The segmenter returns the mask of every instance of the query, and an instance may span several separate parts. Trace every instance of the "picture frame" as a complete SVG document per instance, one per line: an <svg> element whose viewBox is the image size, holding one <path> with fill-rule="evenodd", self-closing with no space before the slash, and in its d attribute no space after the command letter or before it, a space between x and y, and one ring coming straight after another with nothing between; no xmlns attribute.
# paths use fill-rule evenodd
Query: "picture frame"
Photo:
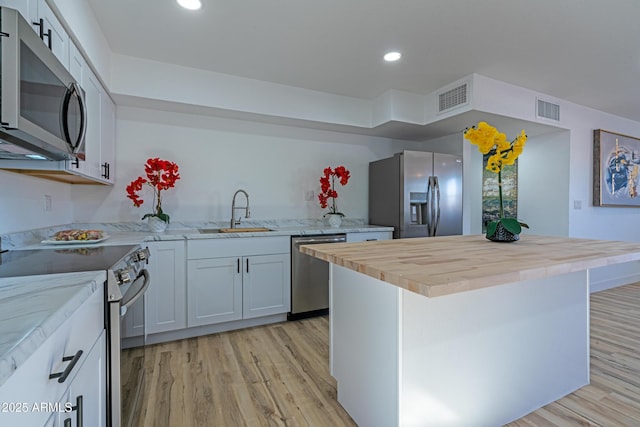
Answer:
<svg viewBox="0 0 640 427"><path fill-rule="evenodd" d="M488 154L483 156L482 198L482 230L485 234L487 224L492 221L496 221L500 219L499 210L498 182L498 174L497 174L486 169L488 159L490 156ZM518 160L516 160L513 165L503 165L502 170L503 198L504 213L506 217L510 217L517 218L518 207L517 203L518 199Z"/></svg>
<svg viewBox="0 0 640 427"><path fill-rule="evenodd" d="M640 207L640 139L634 137L600 129L595 129L593 135L593 205L603 207Z"/></svg>

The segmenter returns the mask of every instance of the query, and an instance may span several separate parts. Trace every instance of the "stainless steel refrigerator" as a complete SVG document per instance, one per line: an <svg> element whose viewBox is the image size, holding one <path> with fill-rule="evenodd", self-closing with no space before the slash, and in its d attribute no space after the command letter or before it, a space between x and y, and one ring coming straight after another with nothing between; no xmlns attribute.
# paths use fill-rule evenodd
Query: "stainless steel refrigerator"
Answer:
<svg viewBox="0 0 640 427"><path fill-rule="evenodd" d="M404 151L389 158L369 163L369 222L374 225L394 226L394 238L441 236L462 234L462 157L448 154L412 151Z"/></svg>

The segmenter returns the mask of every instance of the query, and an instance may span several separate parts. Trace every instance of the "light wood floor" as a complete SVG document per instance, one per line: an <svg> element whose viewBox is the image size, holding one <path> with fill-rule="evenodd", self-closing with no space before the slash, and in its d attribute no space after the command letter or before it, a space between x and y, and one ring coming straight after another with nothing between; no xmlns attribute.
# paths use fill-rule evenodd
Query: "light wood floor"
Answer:
<svg viewBox="0 0 640 427"><path fill-rule="evenodd" d="M336 400L336 387L328 369L328 317L310 319L224 333L147 347L146 373L147 377L137 411L139 415L132 426L156 427L243 426L299 426L322 427L356 426ZM591 384L510 424L509 427L532 426L640 426L640 283L592 294L591 299ZM127 351L127 356L134 359L139 355L134 351Z"/></svg>

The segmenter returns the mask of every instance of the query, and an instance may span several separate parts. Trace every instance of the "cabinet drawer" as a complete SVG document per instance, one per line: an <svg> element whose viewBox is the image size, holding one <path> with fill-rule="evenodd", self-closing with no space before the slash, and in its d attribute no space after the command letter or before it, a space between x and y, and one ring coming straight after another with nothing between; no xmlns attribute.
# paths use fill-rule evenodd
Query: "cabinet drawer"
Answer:
<svg viewBox="0 0 640 427"><path fill-rule="evenodd" d="M97 290L87 301L52 334L0 388L0 402L18 404L27 411L20 412L11 411L0 413L0 425L36 426L45 424L51 413L44 410L38 411L33 408L40 409L41 405L53 405L58 402L84 362L91 349L104 328L103 301L103 294L102 290ZM81 349L82 354L64 382L60 383L57 378L49 379L49 374L63 372L71 361L62 361L63 357L75 355Z"/></svg>
<svg viewBox="0 0 640 427"><path fill-rule="evenodd" d="M265 254L286 253L290 253L290 237L286 236L267 236L263 237L239 237L219 239L211 239L187 240L187 259L199 259L240 256L248 256Z"/></svg>
<svg viewBox="0 0 640 427"><path fill-rule="evenodd" d="M383 232L373 232L351 233L347 233L347 242L356 242L369 241L386 240L390 240L392 237L392 232L381 231Z"/></svg>

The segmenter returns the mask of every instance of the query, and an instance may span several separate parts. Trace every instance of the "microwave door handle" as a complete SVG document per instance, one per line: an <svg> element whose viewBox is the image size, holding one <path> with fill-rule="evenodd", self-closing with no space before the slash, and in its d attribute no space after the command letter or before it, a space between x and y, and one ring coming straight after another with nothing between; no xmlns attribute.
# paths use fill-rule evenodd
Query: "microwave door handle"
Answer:
<svg viewBox="0 0 640 427"><path fill-rule="evenodd" d="M62 124L64 136L67 143L72 149L72 153L76 154L80 150L81 144L85 137L87 124L86 117L87 112L86 105L80 86L74 82L68 86L63 102L62 117ZM80 131L75 142L73 142L69 131L68 120L69 105L72 97L74 94L78 100L81 112L80 113Z"/></svg>
<svg viewBox="0 0 640 427"><path fill-rule="evenodd" d="M81 148L86 136L87 126L87 107L85 99L82 91L80 87L77 83L74 83L76 90L81 111L80 133L78 137L74 151L74 153L78 153Z"/></svg>

